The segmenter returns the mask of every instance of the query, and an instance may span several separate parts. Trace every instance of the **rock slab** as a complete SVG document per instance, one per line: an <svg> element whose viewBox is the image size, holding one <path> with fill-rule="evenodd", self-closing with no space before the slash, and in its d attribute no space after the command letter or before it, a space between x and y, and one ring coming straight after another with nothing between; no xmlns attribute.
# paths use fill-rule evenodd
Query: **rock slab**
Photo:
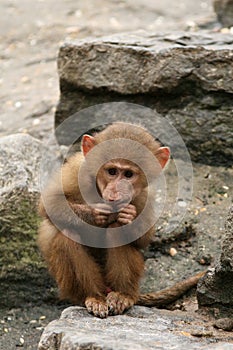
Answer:
<svg viewBox="0 0 233 350"><path fill-rule="evenodd" d="M41 290L41 285L45 284L49 287L50 283L47 273L43 273L45 268L39 255L36 241L39 219L37 213L37 204L40 193L40 176L49 169L49 165L52 159L52 150L44 145L39 141L26 134L16 134L0 138L0 248L0 292L1 296L0 305L8 308L20 306L24 302L35 302L39 299L38 296L43 297L40 293L46 295L45 290ZM45 159L44 171L42 171L41 165L42 159Z"/></svg>
<svg viewBox="0 0 233 350"><path fill-rule="evenodd" d="M233 205L229 211L229 215L225 226L225 235L222 242L222 249L220 259L216 266L207 273L199 282L197 292L198 302L200 306L211 306L226 307L232 310L233 304L233 292L232 294L233 286Z"/></svg>
<svg viewBox="0 0 233 350"><path fill-rule="evenodd" d="M38 350L72 350L79 349L118 350L124 350L133 349L138 350L167 349L192 350L196 349L233 350L233 344L223 342L219 344L211 342L212 331L204 327L198 327L192 331L188 325L193 320L184 315L174 317L171 311L164 315L159 310L136 306L131 309L126 315L109 317L106 319L101 319L95 318L87 313L86 309L79 307L71 307L63 311L61 318L50 323L45 329L39 343ZM199 336L194 337L192 333Z"/></svg>
<svg viewBox="0 0 233 350"><path fill-rule="evenodd" d="M217 15L218 20L223 26L228 27L232 27L233 25L233 0L214 0L213 5L214 3L214 9Z"/></svg>
<svg viewBox="0 0 233 350"><path fill-rule="evenodd" d="M66 131L65 126L56 132L60 144L71 144L80 130L84 131L96 126L98 119L92 110L85 112L85 119L77 113L86 108L97 104L123 101L146 106L166 118L167 122L175 126L183 138L191 153L192 159L210 164L233 162L233 128L232 124L233 92L232 80L233 72L233 36L229 34L200 32L196 33L182 32L164 35L139 32L100 38L92 38L63 44L59 51L58 66L61 93L60 100L56 113L56 126L75 113L77 114L76 123L72 123ZM110 113L115 114L109 108L108 113L102 115L107 121ZM127 121L127 108L121 116ZM141 113L142 123L147 117Z"/></svg>

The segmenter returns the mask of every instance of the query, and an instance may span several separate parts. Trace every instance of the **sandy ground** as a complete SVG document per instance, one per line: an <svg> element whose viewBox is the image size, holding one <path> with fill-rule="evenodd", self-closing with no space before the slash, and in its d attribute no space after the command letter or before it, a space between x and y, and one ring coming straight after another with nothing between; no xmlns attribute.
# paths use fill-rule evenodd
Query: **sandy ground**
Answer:
<svg viewBox="0 0 233 350"><path fill-rule="evenodd" d="M0 5L0 50L1 69L0 84L1 89L0 98L0 135L16 132L29 132L37 137L42 138L50 131L52 126L54 109L59 97L59 87L56 66L56 57L60 44L68 39L77 39L89 36L99 36L118 32L133 31L139 29L144 29L153 32L165 32L190 28L195 29L198 23L207 23L214 18L211 0L178 0L174 2L167 0L160 1L126 0L110 0L75 1L39 0L34 1L26 0L1 0Z"/></svg>
<svg viewBox="0 0 233 350"><path fill-rule="evenodd" d="M0 58L1 62L0 69L1 73L0 78L0 136L20 132L25 132L43 140L52 131L54 110L59 97L59 88L56 67L56 58L59 46L65 39L77 39L89 36L100 36L106 34L144 29L154 32L167 32L186 29L196 30L199 24L210 23L214 18L211 0L178 0L174 2L167 0L160 1L126 0L97 0L85 1L69 0L65 1L49 0L21 0L1 0L0 5ZM33 305L11 310L5 309L0 311L0 349L9 350L21 347L25 349L36 349L40 335L45 325L51 320L59 316L63 305L54 305L42 304L37 306Z"/></svg>

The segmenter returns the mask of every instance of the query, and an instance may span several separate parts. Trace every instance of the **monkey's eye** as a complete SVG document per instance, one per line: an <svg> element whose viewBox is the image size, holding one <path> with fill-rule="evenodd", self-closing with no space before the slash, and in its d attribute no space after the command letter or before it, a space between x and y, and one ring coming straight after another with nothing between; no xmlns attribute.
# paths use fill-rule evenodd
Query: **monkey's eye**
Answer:
<svg viewBox="0 0 233 350"><path fill-rule="evenodd" d="M107 170L109 174L109 175L113 176L117 174L117 169L115 168L111 168Z"/></svg>
<svg viewBox="0 0 233 350"><path fill-rule="evenodd" d="M130 178L134 175L132 171L131 170L127 170L124 172L124 176L127 178Z"/></svg>

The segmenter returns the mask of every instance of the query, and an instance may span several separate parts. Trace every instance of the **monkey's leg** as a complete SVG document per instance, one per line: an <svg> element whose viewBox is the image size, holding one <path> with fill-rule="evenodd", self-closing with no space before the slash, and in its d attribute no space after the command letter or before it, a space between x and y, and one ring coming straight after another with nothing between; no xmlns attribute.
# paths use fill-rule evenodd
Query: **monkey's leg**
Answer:
<svg viewBox="0 0 233 350"><path fill-rule="evenodd" d="M107 303L109 307L109 313L114 315L121 314L127 309L134 305L138 298L139 292L139 280L143 273L144 267L144 260L142 254L136 248L129 245L125 245L120 247L108 249L107 257L106 272L106 283L111 291L107 296Z"/></svg>
<svg viewBox="0 0 233 350"><path fill-rule="evenodd" d="M51 273L55 278L59 287L62 299L68 299L77 304L85 304L89 312L93 313L94 315L102 318L107 317L108 311L105 295L106 289L99 265L95 262L93 258L86 250L83 246L66 237L62 233L58 233L53 239L50 247L49 268Z"/></svg>

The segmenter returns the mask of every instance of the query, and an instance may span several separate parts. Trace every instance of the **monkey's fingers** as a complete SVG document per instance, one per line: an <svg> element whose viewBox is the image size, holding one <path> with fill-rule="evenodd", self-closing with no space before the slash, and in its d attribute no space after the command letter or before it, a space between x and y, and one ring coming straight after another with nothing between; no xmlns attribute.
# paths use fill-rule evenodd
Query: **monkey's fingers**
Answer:
<svg viewBox="0 0 233 350"><path fill-rule="evenodd" d="M86 309L87 307L87 311L97 317L104 318L106 318L108 315L108 306L105 300L103 299L99 299L91 297L87 298L86 297L85 303Z"/></svg>
<svg viewBox="0 0 233 350"><path fill-rule="evenodd" d="M121 315L124 311L128 309L132 306L134 305L134 300L130 297L125 295L118 292L110 292L107 296L107 298L106 299L109 310L109 314L112 315Z"/></svg>
<svg viewBox="0 0 233 350"><path fill-rule="evenodd" d="M109 224L108 223L108 216L105 214L98 214L96 215L95 216L95 222L97 226L101 226Z"/></svg>
<svg viewBox="0 0 233 350"><path fill-rule="evenodd" d="M135 218L137 215L136 207L133 205L130 204L124 208L123 208L118 212L128 214L133 216Z"/></svg>
<svg viewBox="0 0 233 350"><path fill-rule="evenodd" d="M108 218L108 214L100 213L96 213L95 216L96 219L101 220L105 220L105 222Z"/></svg>
<svg viewBox="0 0 233 350"><path fill-rule="evenodd" d="M122 213L122 212L118 214L118 218L117 221L121 224L128 224L132 223L132 222L135 218L134 216L130 214L124 213Z"/></svg>

